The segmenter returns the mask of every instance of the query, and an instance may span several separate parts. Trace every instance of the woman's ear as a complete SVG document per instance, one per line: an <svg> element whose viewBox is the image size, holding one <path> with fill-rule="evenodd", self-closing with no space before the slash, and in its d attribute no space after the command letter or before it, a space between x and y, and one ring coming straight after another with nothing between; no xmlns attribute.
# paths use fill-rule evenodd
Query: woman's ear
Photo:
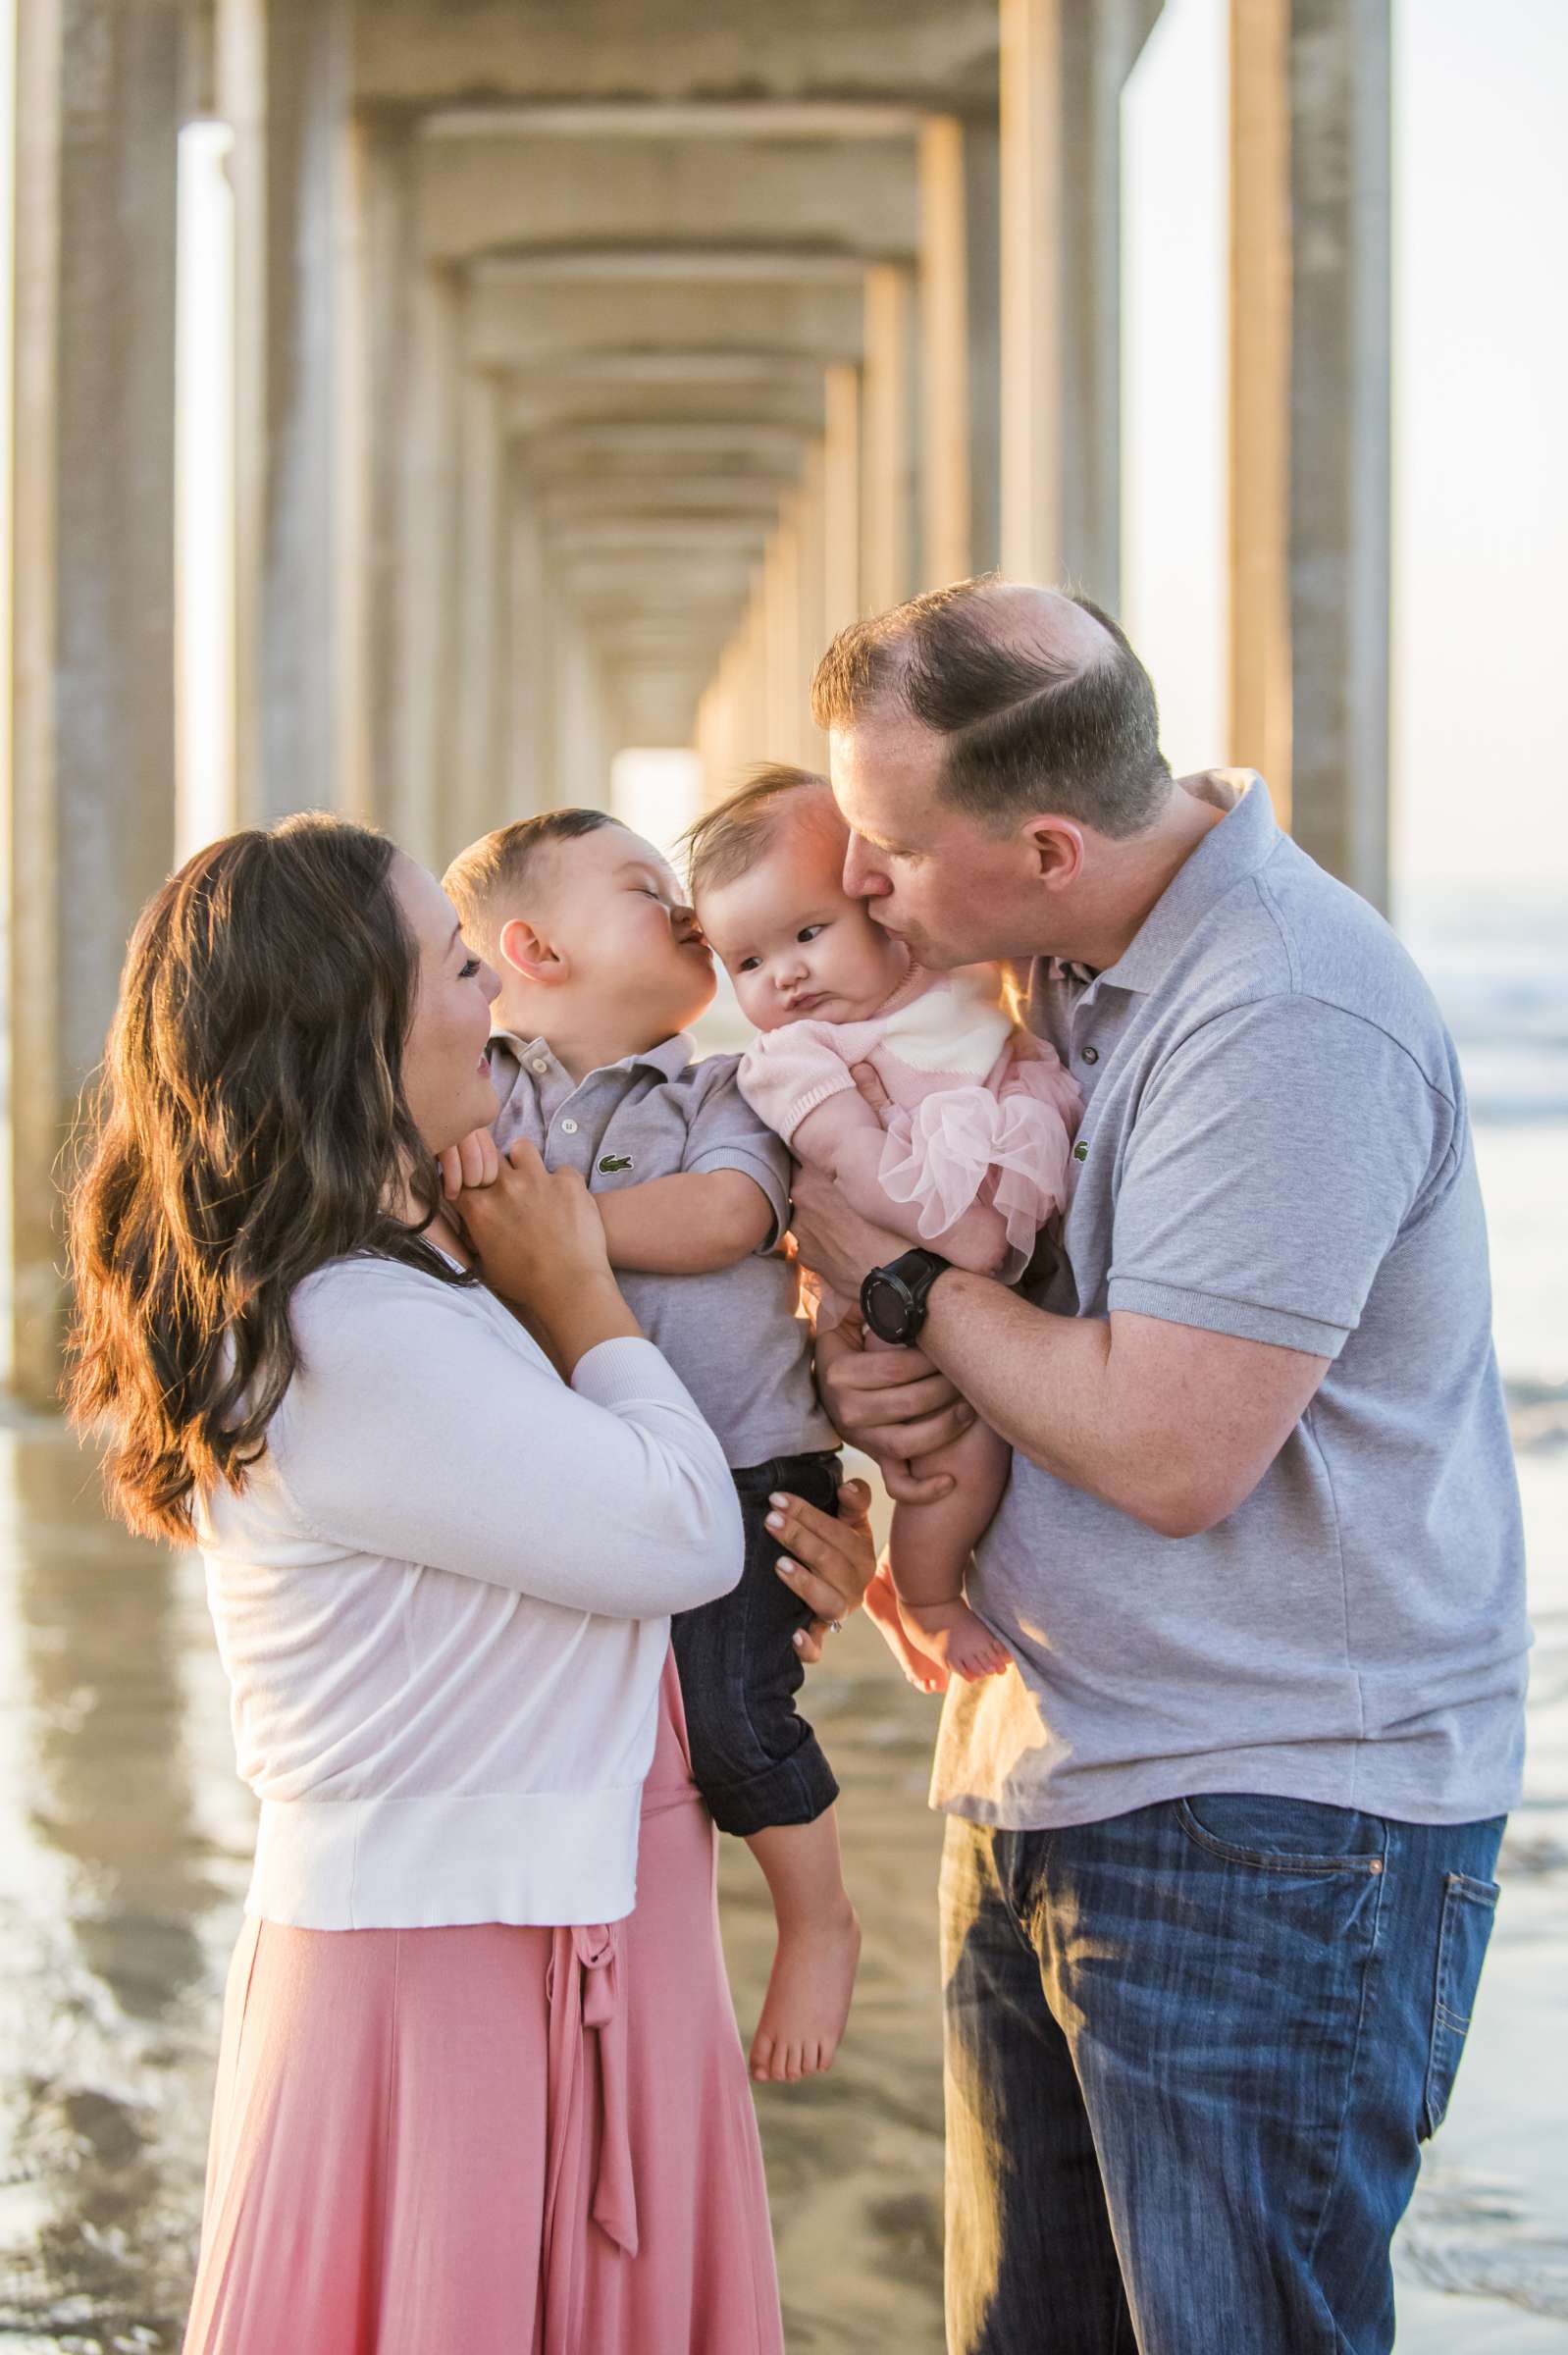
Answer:
<svg viewBox="0 0 1568 2355"><path fill-rule="evenodd" d="M497 948L499 963L529 982L548 986L557 984L569 977L569 968L564 954L558 951L526 918L514 917L503 925L497 937Z"/></svg>

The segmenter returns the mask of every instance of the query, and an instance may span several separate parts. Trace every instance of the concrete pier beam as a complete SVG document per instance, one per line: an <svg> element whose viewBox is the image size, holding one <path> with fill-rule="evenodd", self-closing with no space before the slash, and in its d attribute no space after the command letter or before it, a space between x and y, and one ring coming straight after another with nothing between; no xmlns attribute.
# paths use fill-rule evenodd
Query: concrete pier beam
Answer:
<svg viewBox="0 0 1568 2355"><path fill-rule="evenodd" d="M10 1377L26 1399L47 1405L58 1382L64 1312L56 1177L81 1086L100 1060L128 937L142 904L172 868L175 847L174 518L176 160L181 106L183 7L178 0L27 0L17 16L11 790L9 798Z"/></svg>

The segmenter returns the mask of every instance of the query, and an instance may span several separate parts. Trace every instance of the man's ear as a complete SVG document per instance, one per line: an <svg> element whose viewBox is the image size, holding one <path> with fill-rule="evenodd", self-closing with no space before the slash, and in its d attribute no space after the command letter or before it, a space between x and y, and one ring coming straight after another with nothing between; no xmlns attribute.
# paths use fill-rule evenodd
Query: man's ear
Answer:
<svg viewBox="0 0 1568 2355"><path fill-rule="evenodd" d="M1060 889L1075 880L1085 864L1085 846L1083 829L1075 820L1054 815L1044 815L1029 819L1023 830L1030 867L1037 880L1050 888Z"/></svg>
<svg viewBox="0 0 1568 2355"><path fill-rule="evenodd" d="M523 917L513 917L502 926L497 941L497 956L501 964L529 982L547 986L555 985L569 977L568 963L563 953L556 950L537 928Z"/></svg>

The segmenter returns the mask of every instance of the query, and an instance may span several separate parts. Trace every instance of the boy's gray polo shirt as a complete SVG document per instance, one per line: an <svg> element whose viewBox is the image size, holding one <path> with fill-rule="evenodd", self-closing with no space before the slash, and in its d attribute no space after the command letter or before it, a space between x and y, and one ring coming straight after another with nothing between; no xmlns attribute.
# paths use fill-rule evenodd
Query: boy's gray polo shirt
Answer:
<svg viewBox="0 0 1568 2355"><path fill-rule="evenodd" d="M759 1252L727 1269L678 1277L619 1271L620 1288L647 1334L665 1353L737 1470L784 1456L836 1448L839 1442L816 1398L810 1371L809 1327L798 1317L796 1269L774 1248L788 1224L790 1155L738 1093L733 1055L693 1062L693 1040L686 1033L573 1081L545 1042L498 1033L491 1041L491 1071L500 1103L495 1137L503 1151L521 1135L538 1147L549 1169L575 1168L596 1194L672 1175L737 1170L754 1179L773 1210L773 1230Z"/></svg>
<svg viewBox="0 0 1568 2355"><path fill-rule="evenodd" d="M1426 983L1385 923L1278 830L1261 781L1242 779L1240 799L1186 862L1117 966L1088 979L1042 960L1032 975L1029 1019L1086 1089L1060 1266L1034 1296L1063 1315L1127 1311L1330 1358L1323 1387L1252 1496L1210 1533L1170 1541L1016 1454L1007 1496L978 1552L969 1598L1016 1652L1019 1673L950 1690L936 1762L932 1802L978 1822L1021 1829L1098 1820L1164 1799L1217 1790L1301 1798L1427 1823L1501 1814L1519 1794L1527 1643L1521 1522L1504 1404L1492 1344L1487 1240L1462 1082L1453 1046Z"/></svg>

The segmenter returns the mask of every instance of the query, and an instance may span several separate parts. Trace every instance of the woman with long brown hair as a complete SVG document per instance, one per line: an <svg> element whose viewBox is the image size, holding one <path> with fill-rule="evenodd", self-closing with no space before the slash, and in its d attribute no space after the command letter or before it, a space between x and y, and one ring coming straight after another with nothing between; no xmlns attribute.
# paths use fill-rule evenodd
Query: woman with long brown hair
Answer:
<svg viewBox="0 0 1568 2355"><path fill-rule="evenodd" d="M243 1775L261 1801L256 1864L226 2005L200 2262L186 2355L775 2354L782 2343L756 2125L715 1930L712 1833L687 1775L667 1616L726 1591L741 1569L740 1526L720 1449L620 1298L587 1191L520 1146L472 1204L485 1282L440 1206L434 1158L494 1115L485 1055L494 979L466 947L440 886L367 828L315 816L230 837L192 858L149 905L131 944L90 1159L72 1201L77 1315L71 1411L103 1435L110 1496L132 1528L202 1547ZM795 1507L784 1540L811 1604L833 1618L857 1601L870 1564L862 1530Z"/></svg>

